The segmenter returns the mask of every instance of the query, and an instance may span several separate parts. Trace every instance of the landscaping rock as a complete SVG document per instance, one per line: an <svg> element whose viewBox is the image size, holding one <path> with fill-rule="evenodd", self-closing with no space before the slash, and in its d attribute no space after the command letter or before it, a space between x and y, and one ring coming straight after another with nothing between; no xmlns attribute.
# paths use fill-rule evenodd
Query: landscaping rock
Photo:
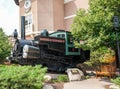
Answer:
<svg viewBox="0 0 120 89"><path fill-rule="evenodd" d="M50 75L46 75L44 76L45 82L51 82L52 77Z"/></svg>
<svg viewBox="0 0 120 89"><path fill-rule="evenodd" d="M67 68L67 72L69 80L70 81L74 81L83 80L84 76L84 73L80 70L77 68L69 68L68 70Z"/></svg>

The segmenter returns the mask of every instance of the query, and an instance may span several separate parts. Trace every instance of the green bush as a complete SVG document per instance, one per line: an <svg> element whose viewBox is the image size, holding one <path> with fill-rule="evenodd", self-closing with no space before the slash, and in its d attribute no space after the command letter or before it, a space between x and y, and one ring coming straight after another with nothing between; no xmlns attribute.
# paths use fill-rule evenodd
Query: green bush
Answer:
<svg viewBox="0 0 120 89"><path fill-rule="evenodd" d="M85 64L91 67L95 68L100 65L102 64L100 63L106 63L104 62L105 60L106 54L109 54L109 56L107 56L108 58L111 54L111 56L114 56L115 55L115 51L107 47L103 46L104 47L101 47L97 49L91 50L90 56L90 60L85 62Z"/></svg>
<svg viewBox="0 0 120 89"><path fill-rule="evenodd" d="M68 82L68 80L69 80L67 75L60 75L56 78L58 79L54 79L53 82Z"/></svg>
<svg viewBox="0 0 120 89"><path fill-rule="evenodd" d="M9 42L8 37L4 32L2 28L0 28L0 62L2 63L5 58L6 60L6 56L7 58L10 54L11 48L12 48L12 44L10 44L10 40Z"/></svg>
<svg viewBox="0 0 120 89"><path fill-rule="evenodd" d="M44 76L46 72L47 69L45 68L41 68L41 66L34 66L36 67L28 66L7 66L1 65L0 68L0 89L42 89L43 84L44 80Z"/></svg>
<svg viewBox="0 0 120 89"><path fill-rule="evenodd" d="M120 87L120 77L118 77L116 78L111 80L112 82Z"/></svg>

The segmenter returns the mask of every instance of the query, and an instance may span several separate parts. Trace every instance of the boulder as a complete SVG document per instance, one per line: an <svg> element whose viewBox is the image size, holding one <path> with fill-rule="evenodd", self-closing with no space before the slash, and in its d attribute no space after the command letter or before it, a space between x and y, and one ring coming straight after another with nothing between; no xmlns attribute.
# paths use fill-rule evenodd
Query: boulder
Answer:
<svg viewBox="0 0 120 89"><path fill-rule="evenodd" d="M66 71L68 75L69 81L74 81L83 80L84 76L84 73L80 70L77 68L68 68L70 69L66 69L68 70Z"/></svg>

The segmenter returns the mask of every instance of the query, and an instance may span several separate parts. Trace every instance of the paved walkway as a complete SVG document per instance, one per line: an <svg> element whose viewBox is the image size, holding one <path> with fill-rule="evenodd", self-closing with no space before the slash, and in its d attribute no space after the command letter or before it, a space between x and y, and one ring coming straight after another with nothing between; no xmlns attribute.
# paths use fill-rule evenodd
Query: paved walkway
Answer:
<svg viewBox="0 0 120 89"><path fill-rule="evenodd" d="M105 79L103 79L97 78L99 79L94 78L90 78L90 79L79 81L75 81L67 83L64 83L64 88L62 89L105 89L105 85L110 85L111 83Z"/></svg>
<svg viewBox="0 0 120 89"><path fill-rule="evenodd" d="M113 84L108 81L111 81L107 78L98 78L96 79L95 77L91 77L93 78L83 80L81 81L74 81L66 83L65 82L62 86L63 87L65 88L56 88L57 89L107 89L105 87L106 85L110 85ZM54 80L54 78L58 78L56 77L60 74L47 74L50 75ZM61 87L61 84L59 86Z"/></svg>

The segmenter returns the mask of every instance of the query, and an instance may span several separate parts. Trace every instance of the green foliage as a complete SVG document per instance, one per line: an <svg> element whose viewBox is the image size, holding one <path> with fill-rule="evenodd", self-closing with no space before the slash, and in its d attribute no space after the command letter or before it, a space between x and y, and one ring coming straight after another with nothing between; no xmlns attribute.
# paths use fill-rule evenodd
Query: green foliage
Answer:
<svg viewBox="0 0 120 89"><path fill-rule="evenodd" d="M42 84L44 80L44 78L43 78L46 72L46 68L41 68L41 66L34 66L36 67L28 66L7 66L1 65L0 68L0 89L42 89L43 84L42 86Z"/></svg>
<svg viewBox="0 0 120 89"><path fill-rule="evenodd" d="M59 75L57 79L58 81L59 82L67 82L68 80L68 76L66 75L60 75L60 77Z"/></svg>
<svg viewBox="0 0 120 89"><path fill-rule="evenodd" d="M51 81L55 82L68 82L68 80L69 80L67 75L60 75L57 77L58 78Z"/></svg>
<svg viewBox="0 0 120 89"><path fill-rule="evenodd" d="M112 56L116 55L115 54L115 52L109 48L108 48L104 46L105 47L101 47L95 50L91 50L90 59L91 60L84 63L90 66L97 66L104 62L105 59L104 59L106 56L106 54L110 54Z"/></svg>
<svg viewBox="0 0 120 89"><path fill-rule="evenodd" d="M9 42L8 38L3 31L2 27L1 29L0 27L0 61L4 60L7 56L9 56L11 48L11 46Z"/></svg>
<svg viewBox="0 0 120 89"><path fill-rule="evenodd" d="M91 77L88 75L84 77L86 78L84 79L89 79Z"/></svg>
<svg viewBox="0 0 120 89"><path fill-rule="evenodd" d="M116 78L111 80L112 82L120 87L120 77L118 77Z"/></svg>
<svg viewBox="0 0 120 89"><path fill-rule="evenodd" d="M89 0L89 6L90 6L88 10L86 11L83 9L79 9L81 10L77 11L76 18L75 16L74 21L71 27L72 33L76 40L78 39L82 40L80 42L76 41L75 40L75 45L78 47L82 48L86 50L87 49L96 49L102 46L106 46L111 48L114 49L116 48L116 33L114 29L113 28L113 20L112 20L114 15L117 15L120 19L120 1L118 0ZM120 28L117 28L117 34L120 35ZM118 38L120 41L120 36Z"/></svg>

